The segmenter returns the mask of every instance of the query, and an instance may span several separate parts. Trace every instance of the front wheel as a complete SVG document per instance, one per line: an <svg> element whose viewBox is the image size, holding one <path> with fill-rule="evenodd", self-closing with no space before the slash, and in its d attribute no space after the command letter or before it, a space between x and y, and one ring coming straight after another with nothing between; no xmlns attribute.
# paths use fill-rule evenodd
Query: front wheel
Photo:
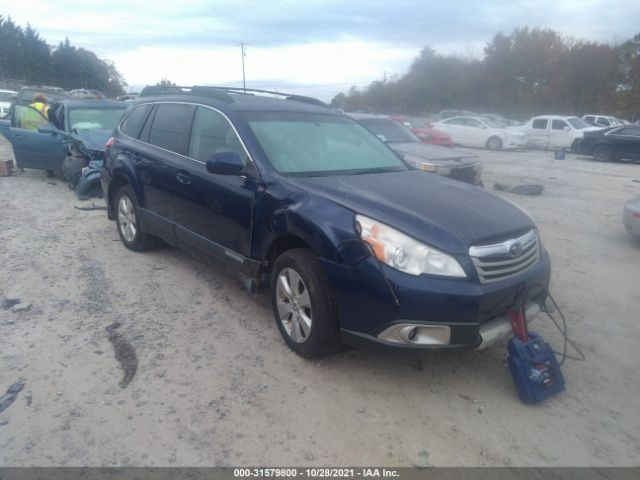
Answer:
<svg viewBox="0 0 640 480"><path fill-rule="evenodd" d="M489 138L486 145L488 149L493 150L501 150L503 146L503 144L502 140L498 137L493 137Z"/></svg>
<svg viewBox="0 0 640 480"><path fill-rule="evenodd" d="M114 203L118 233L123 244L132 251L143 251L157 246L158 240L154 237L141 231L138 213L136 197L132 188L128 185L124 185L118 191L115 197Z"/></svg>
<svg viewBox="0 0 640 480"><path fill-rule="evenodd" d="M330 288L322 270L312 250L302 248L286 251L275 262L271 279L271 293L274 316L279 330L288 346L296 353L305 358L319 358L337 352L341 346L337 317Z"/></svg>

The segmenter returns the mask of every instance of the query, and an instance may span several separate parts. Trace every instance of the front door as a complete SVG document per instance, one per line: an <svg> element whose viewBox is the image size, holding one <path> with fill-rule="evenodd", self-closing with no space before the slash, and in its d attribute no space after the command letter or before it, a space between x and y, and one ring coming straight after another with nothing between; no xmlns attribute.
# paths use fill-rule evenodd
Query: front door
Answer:
<svg viewBox="0 0 640 480"><path fill-rule="evenodd" d="M39 126L49 126L55 129L43 115L33 107L24 105L15 105L13 112L8 138L12 145L17 167L56 171L60 169L65 156L65 143L61 134L56 130L52 133L42 133L37 130Z"/></svg>
<svg viewBox="0 0 640 480"><path fill-rule="evenodd" d="M243 263L242 257L249 257L251 248L251 236L254 196L258 186L256 170L238 136L226 117L217 111L207 107L199 106L196 110L192 126L187 157L180 160L180 166L176 174L176 186L175 209L178 239L212 256ZM230 152L237 153L246 165L245 171L237 175L222 175L212 174L207 171L206 163L213 153Z"/></svg>
<svg viewBox="0 0 640 480"><path fill-rule="evenodd" d="M566 121L559 119L553 119L551 123L551 128L549 138L549 148L570 148L573 141L573 131L571 126Z"/></svg>
<svg viewBox="0 0 640 480"><path fill-rule="evenodd" d="M640 126L636 127L632 126L628 126L620 129L615 133L611 133L610 135L616 138L616 153L619 153L624 159L640 159Z"/></svg>

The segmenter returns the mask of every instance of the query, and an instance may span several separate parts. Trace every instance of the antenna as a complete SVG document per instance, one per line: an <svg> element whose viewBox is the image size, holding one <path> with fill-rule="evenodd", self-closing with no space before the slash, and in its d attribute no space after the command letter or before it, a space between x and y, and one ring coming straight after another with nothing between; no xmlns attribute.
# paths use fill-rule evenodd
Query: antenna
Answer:
<svg viewBox="0 0 640 480"><path fill-rule="evenodd" d="M246 55L244 42L241 42L242 62L242 68L243 88L243 92L246 93L246 89L245 70L245 64L244 60Z"/></svg>

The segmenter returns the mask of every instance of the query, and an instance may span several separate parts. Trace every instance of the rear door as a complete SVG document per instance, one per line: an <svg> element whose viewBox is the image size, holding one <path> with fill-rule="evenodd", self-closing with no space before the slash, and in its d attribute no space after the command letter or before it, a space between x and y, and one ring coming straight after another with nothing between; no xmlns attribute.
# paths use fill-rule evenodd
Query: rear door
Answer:
<svg viewBox="0 0 640 480"><path fill-rule="evenodd" d="M189 131L194 109L189 103L157 103L149 115L139 135L139 142L133 143L133 147L122 151L133 163L142 191L141 219L148 229L166 237L175 238L174 228L176 220L174 201L177 174L183 158L187 151ZM127 128L125 119L123 130Z"/></svg>
<svg viewBox="0 0 640 480"><path fill-rule="evenodd" d="M195 112L187 156L180 159L176 179L176 232L179 240L211 256L227 262L238 262L239 269L246 263L242 257L248 258L250 254L254 197L258 184L257 172L240 138L227 117L217 110L206 106L198 106ZM222 175L212 174L207 171L206 164L213 153L231 152L237 153L245 164L245 170L237 175Z"/></svg>
<svg viewBox="0 0 640 480"><path fill-rule="evenodd" d="M530 126L526 129L527 139L528 146L539 148L547 148L549 143L549 120L546 118L534 118L532 121Z"/></svg>
<svg viewBox="0 0 640 480"><path fill-rule="evenodd" d="M56 131L52 133L39 133L38 126L49 126L56 129L39 111L29 105L15 105L11 120L11 125L8 130L8 139L12 145L17 167L56 171L60 169L66 153L64 137Z"/></svg>

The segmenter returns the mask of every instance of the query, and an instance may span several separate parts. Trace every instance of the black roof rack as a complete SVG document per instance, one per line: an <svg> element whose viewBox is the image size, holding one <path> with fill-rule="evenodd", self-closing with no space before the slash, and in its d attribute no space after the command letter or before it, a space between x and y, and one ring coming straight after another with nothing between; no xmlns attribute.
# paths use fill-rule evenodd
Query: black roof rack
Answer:
<svg viewBox="0 0 640 480"><path fill-rule="evenodd" d="M246 94L250 95L258 93L280 96L288 100L324 107L328 107L327 104L316 98L274 91L268 90L244 88L240 87L202 86L194 86L190 87L178 86L167 86L155 85L144 87L140 93L140 97L154 96L159 95L194 95L218 99L227 103L233 103L233 98L228 94Z"/></svg>

